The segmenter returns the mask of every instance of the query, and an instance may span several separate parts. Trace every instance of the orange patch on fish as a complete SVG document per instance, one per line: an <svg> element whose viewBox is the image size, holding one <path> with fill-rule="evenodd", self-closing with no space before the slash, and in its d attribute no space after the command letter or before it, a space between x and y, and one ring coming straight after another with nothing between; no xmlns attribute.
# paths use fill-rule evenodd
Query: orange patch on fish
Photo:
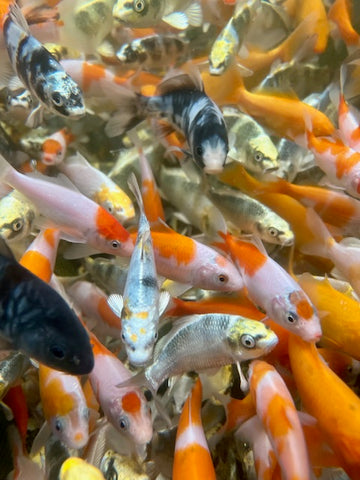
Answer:
<svg viewBox="0 0 360 480"><path fill-rule="evenodd" d="M163 232L158 232L152 231L151 234L154 251L156 251L158 256L170 259L173 256L177 262L177 265L188 265L195 259L196 253L196 244L192 239L188 237L170 230Z"/></svg>
<svg viewBox="0 0 360 480"><path fill-rule="evenodd" d="M121 318L116 315L109 306L106 299L106 298L101 297L99 301L98 306L97 308L100 315L104 321L106 323L112 327L114 327L120 330L121 328Z"/></svg>
<svg viewBox="0 0 360 480"><path fill-rule="evenodd" d="M144 205L144 210L146 215L149 222L150 223L158 221L159 218L164 221L165 220L165 216L160 196L153 181L146 179L142 180L142 193Z"/></svg>
<svg viewBox="0 0 360 480"><path fill-rule="evenodd" d="M52 274L52 268L50 262L46 256L37 251L31 250L26 252L25 252L21 259L19 263L47 283L50 281Z"/></svg>
<svg viewBox="0 0 360 480"><path fill-rule="evenodd" d="M64 416L68 414L76 407L76 403L74 398L71 394L64 391L62 382L58 377L48 382L43 392L47 392L42 394L44 414L47 420L55 416Z"/></svg>
<svg viewBox="0 0 360 480"><path fill-rule="evenodd" d="M135 414L139 412L141 408L141 401L138 395L134 392L129 392L122 397L122 406L125 412L132 414Z"/></svg>
<svg viewBox="0 0 360 480"><path fill-rule="evenodd" d="M141 312L137 312L135 316L140 319L147 319L149 315L149 312L147 311L143 311Z"/></svg>
<svg viewBox="0 0 360 480"><path fill-rule="evenodd" d="M185 448L177 451L174 461L173 470L173 480L182 480L186 479L197 480L201 480L205 479L210 480L215 479L214 469L209 452L203 447L195 443L194 443Z"/></svg>
<svg viewBox="0 0 360 480"><path fill-rule="evenodd" d="M47 243L53 248L55 248L55 234L57 231L57 229L56 229L49 228L44 231L44 237Z"/></svg>
<svg viewBox="0 0 360 480"><path fill-rule="evenodd" d="M45 154L56 154L61 151L62 147L59 141L58 141L54 139L50 138L46 140L45 141L42 146L42 150L44 153Z"/></svg>
<svg viewBox="0 0 360 480"><path fill-rule="evenodd" d="M271 430L272 436L276 438L287 435L289 431L293 429L292 425L287 416L287 409L289 408L293 409L294 407L290 402L282 398L280 394L275 394L268 403L266 411L267 411L265 420L269 429Z"/></svg>
<svg viewBox="0 0 360 480"><path fill-rule="evenodd" d="M102 65L92 64L84 61L83 66L83 91L87 91L90 87L92 82L95 81L95 82L100 80L105 77L105 70L103 66Z"/></svg>
<svg viewBox="0 0 360 480"><path fill-rule="evenodd" d="M296 309L298 315L306 320L310 319L313 316L314 312L313 308L309 302L300 291L295 291L290 294L290 301L295 305Z"/></svg>
<svg viewBox="0 0 360 480"><path fill-rule="evenodd" d="M129 234L125 228L109 213L103 208L99 206L97 210L96 220L96 224L98 228L98 232L106 238L110 240L114 240L125 241L129 238Z"/></svg>
<svg viewBox="0 0 360 480"><path fill-rule="evenodd" d="M231 240L230 243L230 248L232 253L234 257L238 262L240 267L243 269L245 274L251 277L266 263L267 259L266 255L262 254L254 244L248 242L244 242L240 240Z"/></svg>

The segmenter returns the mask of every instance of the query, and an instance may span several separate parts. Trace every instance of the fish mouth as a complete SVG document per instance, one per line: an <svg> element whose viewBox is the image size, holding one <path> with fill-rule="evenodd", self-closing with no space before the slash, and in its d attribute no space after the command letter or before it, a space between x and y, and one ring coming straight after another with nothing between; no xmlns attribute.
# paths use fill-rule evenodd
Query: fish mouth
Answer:
<svg viewBox="0 0 360 480"><path fill-rule="evenodd" d="M223 171L223 166L215 166L211 167L204 167L204 172L208 174L214 175L219 174Z"/></svg>

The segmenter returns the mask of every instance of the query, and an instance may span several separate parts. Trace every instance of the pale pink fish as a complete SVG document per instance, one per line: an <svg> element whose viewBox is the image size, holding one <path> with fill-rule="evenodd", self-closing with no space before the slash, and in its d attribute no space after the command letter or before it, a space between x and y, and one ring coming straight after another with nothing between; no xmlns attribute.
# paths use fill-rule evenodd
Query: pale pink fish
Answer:
<svg viewBox="0 0 360 480"><path fill-rule="evenodd" d="M346 101L342 92L339 99L338 116L338 121L340 133L343 140L348 146L357 151L360 151L360 123L359 113L355 111L354 107L349 106Z"/></svg>
<svg viewBox="0 0 360 480"><path fill-rule="evenodd" d="M40 364L39 367L39 381L40 397L45 419L50 426L53 434L64 443L67 447L77 449L82 448L87 444L89 437L89 412L84 394L79 380L77 376L67 374Z"/></svg>
<svg viewBox="0 0 360 480"><path fill-rule="evenodd" d="M65 128L57 131L44 140L41 146L41 150L40 159L43 164L48 165L56 165L60 163L64 160L67 150L68 145L74 140L74 136Z"/></svg>
<svg viewBox="0 0 360 480"><path fill-rule="evenodd" d="M320 320L309 298L294 279L276 262L269 256L260 242L256 245L248 241L244 241L228 233L226 235L220 232L227 245L217 244L220 248L229 251L242 276L249 297L255 304L263 309L269 317L281 326L308 341L318 341L321 336Z"/></svg>
<svg viewBox="0 0 360 480"><path fill-rule="evenodd" d="M315 236L316 240L302 247L303 253L327 258L331 260L340 274L348 280L358 295L360 295L360 241L356 238L347 238L338 243L333 237L319 216L312 209L308 209L306 216L307 224Z"/></svg>
<svg viewBox="0 0 360 480"><path fill-rule="evenodd" d="M282 378L273 366L261 360L255 360L250 363L249 373L250 391L255 403L257 415L262 423L272 445L281 468L282 476L284 480L311 480L311 469L305 440L300 420L295 406L291 396Z"/></svg>
<svg viewBox="0 0 360 480"><path fill-rule="evenodd" d="M12 167L4 158L0 155L0 176L2 180L18 190L33 203L41 215L47 218L47 222L62 230L62 237L78 243L86 243L96 250L116 255L130 256L133 249L133 243L127 231L115 218L103 208L77 191L49 181L47 177L35 178L21 174Z"/></svg>
<svg viewBox="0 0 360 480"><path fill-rule="evenodd" d="M75 156L69 157L57 165L58 167L84 195L91 199L100 205L121 222L131 220L135 215L134 205L128 195L112 180L104 173L90 164L79 152Z"/></svg>
<svg viewBox="0 0 360 480"><path fill-rule="evenodd" d="M95 359L95 365L89 376L92 388L105 415L111 424L119 431L125 434L136 444L146 444L152 439L152 423L150 411L145 398L140 388L132 385L118 387L116 386L132 378L131 374L118 358L99 342L95 335L91 333L90 338Z"/></svg>
<svg viewBox="0 0 360 480"><path fill-rule="evenodd" d="M278 463L273 447L265 430L260 420L257 415L255 415L242 424L235 433L235 438L244 441L249 442L251 445L254 457L254 462L257 476L257 480L272 480L275 469Z"/></svg>
<svg viewBox="0 0 360 480"><path fill-rule="evenodd" d="M92 283L86 281L80 280L71 285L66 291L85 317L96 320L96 330L106 335L110 335L116 338L121 338L121 319L112 311L107 302L108 297L104 291Z"/></svg>

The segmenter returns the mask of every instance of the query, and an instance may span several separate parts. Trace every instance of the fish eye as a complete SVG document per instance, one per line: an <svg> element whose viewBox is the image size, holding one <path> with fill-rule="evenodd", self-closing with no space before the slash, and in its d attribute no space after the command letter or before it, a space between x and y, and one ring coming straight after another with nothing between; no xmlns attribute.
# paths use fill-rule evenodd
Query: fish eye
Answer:
<svg viewBox="0 0 360 480"><path fill-rule="evenodd" d="M135 0L133 4L134 8L134 10L138 13L142 12L144 10L145 6L145 2L142 0Z"/></svg>
<svg viewBox="0 0 360 480"><path fill-rule="evenodd" d="M154 340L157 340L158 338L158 332L155 332L154 336Z"/></svg>
<svg viewBox="0 0 360 480"><path fill-rule="evenodd" d="M279 232L278 231L276 228L272 227L271 226L268 230L268 231L270 235L270 236L275 237L277 236Z"/></svg>
<svg viewBox="0 0 360 480"><path fill-rule="evenodd" d="M126 334L122 333L121 337L124 342L125 342L125 335Z"/></svg>
<svg viewBox="0 0 360 480"><path fill-rule="evenodd" d="M255 161L260 162L263 160L264 156L261 152L256 152L254 156Z"/></svg>
<svg viewBox="0 0 360 480"><path fill-rule="evenodd" d="M61 360L65 358L65 353L62 347L61 347L57 345L54 345L49 348L50 351L56 358Z"/></svg>
<svg viewBox="0 0 360 480"><path fill-rule="evenodd" d="M119 418L119 426L122 431L124 431L128 430L129 426L129 422L127 418L123 416Z"/></svg>
<svg viewBox="0 0 360 480"><path fill-rule="evenodd" d="M83 411L83 416L85 420L89 420L90 417L90 413L89 408L84 408Z"/></svg>
<svg viewBox="0 0 360 480"><path fill-rule="evenodd" d="M21 230L22 229L24 225L23 226L23 221L21 219L17 219L13 221L12 226L13 231L17 232Z"/></svg>
<svg viewBox="0 0 360 480"><path fill-rule="evenodd" d="M197 146L195 149L195 151L196 155L201 156L203 155L203 147L201 146Z"/></svg>
<svg viewBox="0 0 360 480"><path fill-rule="evenodd" d="M112 248L117 249L120 247L120 242L119 242L115 240L111 242L111 244Z"/></svg>
<svg viewBox="0 0 360 480"><path fill-rule="evenodd" d="M224 283L228 281L228 276L224 274L220 274L219 276L218 274L218 279L220 283Z"/></svg>
<svg viewBox="0 0 360 480"><path fill-rule="evenodd" d="M286 321L291 324L295 324L297 322L298 318L296 314L291 312L290 312L287 314Z"/></svg>
<svg viewBox="0 0 360 480"><path fill-rule="evenodd" d="M60 433L61 432L62 432L64 427L63 423L61 419L57 419L55 422L54 427L55 425L55 430Z"/></svg>
<svg viewBox="0 0 360 480"><path fill-rule="evenodd" d="M61 96L59 92L54 92L51 97L53 102L56 106L62 106L63 102L62 96Z"/></svg>
<svg viewBox="0 0 360 480"><path fill-rule="evenodd" d="M251 349L255 347L256 343L254 337L248 334L245 334L241 336L241 342L245 348Z"/></svg>

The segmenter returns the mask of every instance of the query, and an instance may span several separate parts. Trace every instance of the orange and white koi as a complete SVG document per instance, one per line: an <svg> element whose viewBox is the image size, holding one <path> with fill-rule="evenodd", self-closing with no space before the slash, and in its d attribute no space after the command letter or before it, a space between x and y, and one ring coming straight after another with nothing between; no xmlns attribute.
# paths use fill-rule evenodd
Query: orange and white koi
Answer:
<svg viewBox="0 0 360 480"><path fill-rule="evenodd" d="M257 305L261 306L269 316L283 327L309 341L317 341L321 336L320 322L316 312L308 297L294 280L281 266L268 256L264 248L258 248L255 244L241 240L229 234L220 233L224 240L226 245L243 278L250 299Z"/></svg>
<svg viewBox="0 0 360 480"><path fill-rule="evenodd" d="M317 419L319 428L324 434L328 442L340 460L341 466L353 480L359 480L360 476L360 399L325 363L319 354L314 344L309 343L294 335L290 335L289 342L289 353L291 366L299 394L303 405L309 413Z"/></svg>
<svg viewBox="0 0 360 480"><path fill-rule="evenodd" d="M99 340L92 333L90 338L93 350L95 361L95 365L89 376L91 385L105 415L115 428L129 437L135 444L146 444L152 439L152 426L151 417L145 397L139 388L132 385L117 387L117 385L125 382L132 378L131 374L118 358L99 342Z"/></svg>
<svg viewBox="0 0 360 480"><path fill-rule="evenodd" d="M19 263L28 269L44 281L49 283L53 272L56 259L57 249L60 238L60 231L56 229L51 229L49 228L41 232L40 232L22 256Z"/></svg>
<svg viewBox="0 0 360 480"><path fill-rule="evenodd" d="M107 302L108 296L102 290L92 283L80 280L71 285L67 290L67 292L78 308L81 310L82 314L90 319L96 319L96 330L119 339L121 335L121 319L112 311Z"/></svg>
<svg viewBox="0 0 360 480"><path fill-rule="evenodd" d="M298 281L300 285L309 297L317 309L320 317L322 330L321 345L338 350L360 360L359 342L360 338L360 303L347 295L333 288L327 278L323 280L318 280L307 273L298 277Z"/></svg>
<svg viewBox="0 0 360 480"><path fill-rule="evenodd" d="M358 244L354 244L345 239L341 242L337 242L317 214L312 210L308 208L307 215L307 224L313 232L315 236L315 240L302 248L303 253L329 258L334 264L336 268L350 283L358 295L360 295L360 249Z"/></svg>
<svg viewBox="0 0 360 480"><path fill-rule="evenodd" d="M250 389L251 394L255 402L257 415L260 419L268 435L275 452L278 461L281 467L283 477L287 480L310 480L311 474L309 460L305 441L300 421L294 404L290 394L283 380L274 367L261 360L254 360L250 365L249 371Z"/></svg>
<svg viewBox="0 0 360 480"><path fill-rule="evenodd" d="M215 471L206 439L202 426L201 417L202 387L200 379L198 378L188 398L185 403L179 420L176 439L172 479L177 480L188 478L194 480L200 480L205 478L209 480L215 480L216 476Z"/></svg>
<svg viewBox="0 0 360 480"><path fill-rule="evenodd" d="M41 215L45 216L49 221L57 226L62 231L62 237L69 238L73 241L82 243L86 242L95 249L112 254L129 256L133 249L133 244L128 232L124 228L113 216L102 207L74 190L47 181L41 178L33 178L19 173L0 155L1 178L7 183L31 200Z"/></svg>
<svg viewBox="0 0 360 480"><path fill-rule="evenodd" d="M41 364L39 366L39 382L40 396L45 419L49 424L54 435L58 438L70 448L78 449L83 447L87 444L89 436L89 412L81 385L78 377L71 375L49 368Z"/></svg>
<svg viewBox="0 0 360 480"><path fill-rule="evenodd" d="M58 167L84 195L91 199L100 205L111 214L120 222L128 221L134 218L135 212L132 201L129 197L117 184L101 171L93 166L78 152L75 156L69 157L57 165Z"/></svg>
<svg viewBox="0 0 360 480"><path fill-rule="evenodd" d="M66 153L68 145L73 141L75 137L65 128L57 131L51 135L45 140L41 146L41 151L40 158L41 162L47 165L56 165L60 163L64 160Z"/></svg>

